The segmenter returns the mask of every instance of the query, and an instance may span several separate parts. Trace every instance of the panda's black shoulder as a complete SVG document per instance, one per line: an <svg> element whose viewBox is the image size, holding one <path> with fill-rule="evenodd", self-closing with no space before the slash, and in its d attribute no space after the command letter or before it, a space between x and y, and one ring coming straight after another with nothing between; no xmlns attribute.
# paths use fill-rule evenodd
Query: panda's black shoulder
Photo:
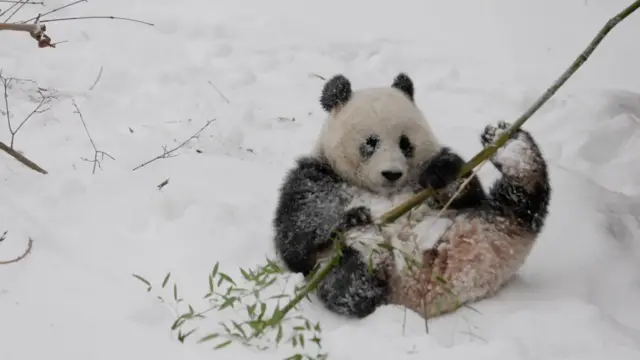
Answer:
<svg viewBox="0 0 640 360"><path fill-rule="evenodd" d="M343 182L343 180L324 158L317 156L308 155L306 156L302 156L296 159L294 168L290 169L287 175L287 180L303 180L315 182L322 182L327 181L337 183Z"/></svg>
<svg viewBox="0 0 640 360"><path fill-rule="evenodd" d="M307 220L319 212L315 210L320 207L326 211L326 203L337 204L336 199L342 200L344 195L341 189L344 181L333 169L327 161L320 157L314 156L303 156L296 159L295 164L287 173L281 187L274 220L276 227L289 226L291 222L291 217L301 216ZM305 215L299 215L305 212L310 212ZM293 222L297 225L297 221Z"/></svg>

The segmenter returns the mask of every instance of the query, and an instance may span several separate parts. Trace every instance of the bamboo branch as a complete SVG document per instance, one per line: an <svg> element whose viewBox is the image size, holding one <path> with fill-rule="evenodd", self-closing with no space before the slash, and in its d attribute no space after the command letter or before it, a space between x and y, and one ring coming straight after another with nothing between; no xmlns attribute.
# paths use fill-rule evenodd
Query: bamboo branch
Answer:
<svg viewBox="0 0 640 360"><path fill-rule="evenodd" d="M481 163L492 156L498 149L506 143L512 133L518 129L559 90L568 79L585 63L596 48L608 33L618 24L640 7L640 0L636 0L624 10L609 20L591 41L583 52L579 55L565 72L545 91L541 97L514 122L510 128L506 131L492 144L483 149L464 165L458 177L465 176ZM312 291L316 288L322 280L337 263L340 256L341 246L338 245L331 261L326 264L317 271L311 279L288 304L269 321L269 325L274 326L290 311ZM378 219L380 225L391 223L416 206L420 204L433 194L433 189L425 189L405 202L393 208Z"/></svg>

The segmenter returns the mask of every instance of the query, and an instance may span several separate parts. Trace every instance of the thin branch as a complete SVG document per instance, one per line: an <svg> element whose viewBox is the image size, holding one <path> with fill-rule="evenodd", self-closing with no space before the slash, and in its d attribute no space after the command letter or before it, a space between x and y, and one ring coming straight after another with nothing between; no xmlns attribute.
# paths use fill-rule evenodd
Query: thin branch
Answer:
<svg viewBox="0 0 640 360"><path fill-rule="evenodd" d="M12 6L11 6L7 9L1 12L0 13L0 18L17 6L21 3L21 0L19 1L14 2Z"/></svg>
<svg viewBox="0 0 640 360"><path fill-rule="evenodd" d="M173 153L184 146L191 140L199 136L201 132L205 130L210 124L217 119L207 120L206 124L190 137L186 140L170 150L167 150L166 146L163 146L163 153L160 155L134 168L133 171L141 168L157 160L174 156Z"/></svg>
<svg viewBox="0 0 640 360"><path fill-rule="evenodd" d="M9 3L18 4L22 2L22 0L0 0L0 3ZM44 2L40 2L26 1L25 4L30 5L44 5ZM84 1L86 0L82 0Z"/></svg>
<svg viewBox="0 0 640 360"><path fill-rule="evenodd" d="M35 114L39 114L47 111L51 108L47 108L43 110L41 110L41 108L44 104L48 104L50 102L50 98L44 96L40 90L38 90L38 92L41 96L41 100L39 104L32 111L18 126L15 130L11 132L11 136L10 147L13 148L14 146L14 140L17 133L31 117Z"/></svg>
<svg viewBox="0 0 640 360"><path fill-rule="evenodd" d="M83 17L78 17L58 18L41 20L42 23L51 22L65 21L72 20L95 19L102 19L119 20L123 20L127 21L134 22L150 26L156 26L152 23L146 22L145 21L128 18L112 16L85 16Z"/></svg>
<svg viewBox="0 0 640 360"><path fill-rule="evenodd" d="M9 130L12 135L11 142L11 147L13 147L13 133L11 125L10 115L10 111L8 90L11 79L7 79L3 77L1 73L0 74L0 81L2 82L4 91L5 107L6 116Z"/></svg>
<svg viewBox="0 0 640 360"><path fill-rule="evenodd" d="M8 126L9 131L11 135L10 142L10 148L14 149L15 138L20 129L25 125L28 120L32 118L36 114L40 114L50 110L50 108L40 109L51 101L51 97L45 96L39 88L36 89L41 98L39 103L22 121L15 129L13 129L11 121L9 102L9 96L8 92L9 88L9 85L12 81L19 80L14 78L5 78L0 72L0 82L2 82L4 90L4 97L5 103L6 115Z"/></svg>
<svg viewBox="0 0 640 360"><path fill-rule="evenodd" d="M43 174L48 174L48 172L21 154L0 141L0 149L10 155L23 164L33 170Z"/></svg>
<svg viewBox="0 0 640 360"><path fill-rule="evenodd" d="M101 78L101 77L103 70L103 66L101 66L101 67L98 74L96 79L89 89L89 91L93 90L94 88L97 84Z"/></svg>
<svg viewBox="0 0 640 360"><path fill-rule="evenodd" d="M95 174L96 168L99 167L102 171L101 162L99 161L104 160L104 156L106 156L113 160L115 160L111 155L103 151L98 150L93 139L90 134L85 121L81 112L74 99L72 97L72 104L75 109L74 113L78 114L83 126L92 146L94 151L94 156L92 161L86 158L81 158L82 160L93 163L92 174ZM100 160L97 158L100 156Z"/></svg>
<svg viewBox="0 0 640 360"><path fill-rule="evenodd" d="M468 162L463 167L459 177L465 176L481 163L492 156L510 137L512 133L518 129L561 88L564 83L585 63L599 44L613 28L640 7L640 0L636 0L624 10L609 20L588 45L586 49L578 56L570 66L544 93L529 109L516 120L510 128L506 131L492 144L482 150ZM333 258L326 264L320 268L290 302L286 305L269 320L269 326L276 326L293 308L313 291L337 263L341 256L341 245L336 241ZM391 223L416 206L420 204L433 194L433 189L426 189L411 198L407 201L395 207L383 215L379 220L380 225Z"/></svg>
<svg viewBox="0 0 640 360"><path fill-rule="evenodd" d="M5 265L17 262L23 259L31 252L33 241L31 237L29 237L29 239L27 247L23 253L17 257L16 258L4 261L0 261L0 265Z"/></svg>
<svg viewBox="0 0 640 360"><path fill-rule="evenodd" d="M88 0L78 0L71 3L67 4L57 8L53 9L52 10L47 12L40 15L38 15L42 17L51 14L82 2L88 2ZM38 17L32 17L32 18L25 20L22 21L23 24L36 19Z"/></svg>
<svg viewBox="0 0 640 360"><path fill-rule="evenodd" d="M226 96L215 86L211 80L208 80L208 82L219 94L227 103L228 104L230 104L230 102Z"/></svg>
<svg viewBox="0 0 640 360"><path fill-rule="evenodd" d="M10 82L19 79L11 78L6 78L0 73L0 82L2 82L4 90L4 96L6 111L6 115L9 131L11 135L10 142L10 146L8 146L2 142L0 142L0 150L4 151L29 168L43 174L47 174L48 172L18 152L14 150L14 142L16 134L22 127L34 114L42 112L40 109L44 103L49 101L48 98L43 95L40 89L38 89L38 93L43 97L40 103L20 124L16 129L12 129L11 116L9 104L9 98L8 91Z"/></svg>
<svg viewBox="0 0 640 360"><path fill-rule="evenodd" d="M309 77L314 77L324 81L326 80L326 78L318 74L314 73L309 73Z"/></svg>
<svg viewBox="0 0 640 360"><path fill-rule="evenodd" d="M18 0L20 1L16 4L17 6L17 8L11 14L8 18L3 21L6 23L8 23L11 18L27 4L27 1L25 0Z"/></svg>

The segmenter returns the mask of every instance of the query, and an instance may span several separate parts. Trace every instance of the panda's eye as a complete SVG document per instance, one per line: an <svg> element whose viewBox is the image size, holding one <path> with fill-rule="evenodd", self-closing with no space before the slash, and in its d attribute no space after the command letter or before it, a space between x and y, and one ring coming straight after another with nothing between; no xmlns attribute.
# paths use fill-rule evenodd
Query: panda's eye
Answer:
<svg viewBox="0 0 640 360"><path fill-rule="evenodd" d="M367 138L366 143L367 146L374 148L376 147L379 141L379 138L376 136L369 136L371 137Z"/></svg>
<svg viewBox="0 0 640 360"><path fill-rule="evenodd" d="M401 135L399 141L399 146L405 157L409 158L413 157L414 153L414 147L409 138L405 135Z"/></svg>
<svg viewBox="0 0 640 360"><path fill-rule="evenodd" d="M379 142L380 141L378 136L374 135L372 135L367 138L365 142L361 144L360 148L360 152L363 158L368 158L372 156L375 152L378 146Z"/></svg>

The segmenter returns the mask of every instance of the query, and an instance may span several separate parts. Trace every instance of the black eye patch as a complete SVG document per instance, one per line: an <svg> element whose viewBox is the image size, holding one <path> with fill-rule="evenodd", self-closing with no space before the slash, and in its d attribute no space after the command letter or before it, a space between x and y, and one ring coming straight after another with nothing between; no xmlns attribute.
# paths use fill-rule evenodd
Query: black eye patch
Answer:
<svg viewBox="0 0 640 360"><path fill-rule="evenodd" d="M371 157L374 154L378 147L380 140L378 136L376 135L372 135L367 138L365 142L361 144L359 149L360 151L361 156L366 159Z"/></svg>
<svg viewBox="0 0 640 360"><path fill-rule="evenodd" d="M414 146L406 134L405 136L404 134L400 136L399 141L399 146L401 150L406 158L412 158L414 155L414 150L415 150Z"/></svg>

